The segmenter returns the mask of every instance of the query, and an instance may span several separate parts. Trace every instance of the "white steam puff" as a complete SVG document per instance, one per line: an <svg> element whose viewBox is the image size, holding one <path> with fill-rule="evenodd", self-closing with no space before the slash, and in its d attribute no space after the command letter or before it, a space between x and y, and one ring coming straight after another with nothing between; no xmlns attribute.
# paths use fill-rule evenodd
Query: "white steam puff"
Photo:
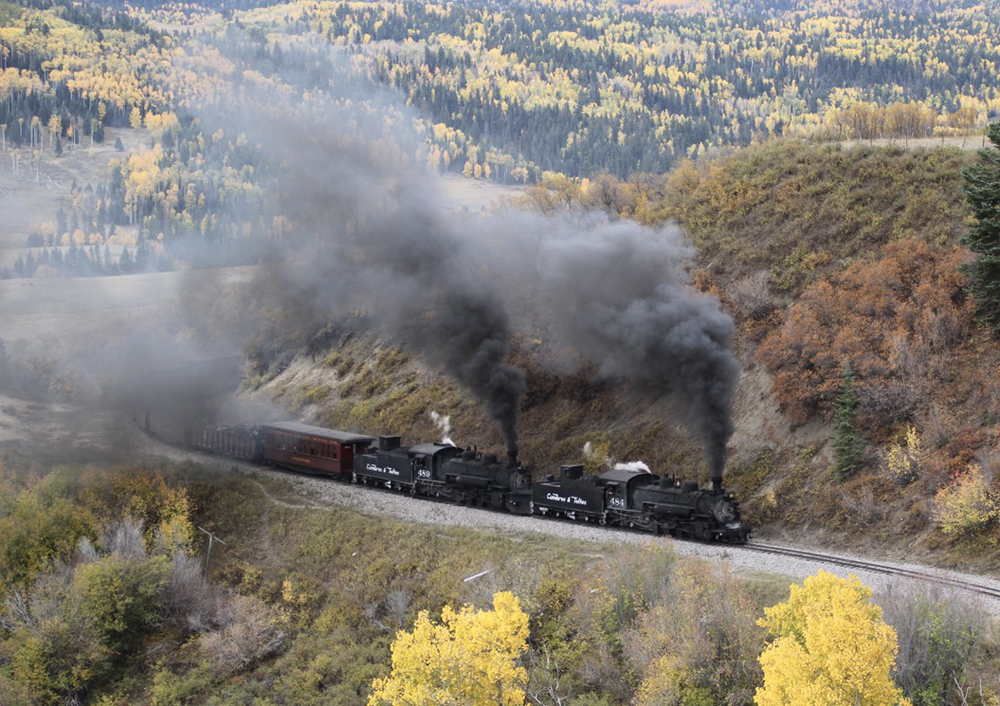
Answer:
<svg viewBox="0 0 1000 706"><path fill-rule="evenodd" d="M650 468L646 463L641 461L621 462L616 462L611 456L605 456L604 461L605 465L610 469L617 470L651 472ZM595 454L592 443L588 441L583 447L582 452L585 458L592 458Z"/></svg>
<svg viewBox="0 0 1000 706"><path fill-rule="evenodd" d="M635 472L651 472L649 466L645 463L641 461L634 461L630 462L618 462L613 465L614 470L619 470Z"/></svg>
<svg viewBox="0 0 1000 706"><path fill-rule="evenodd" d="M429 413L432 420L439 430L442 436L441 442L453 446L457 445L450 437L451 430L450 419L450 415L443 415L433 410Z"/></svg>

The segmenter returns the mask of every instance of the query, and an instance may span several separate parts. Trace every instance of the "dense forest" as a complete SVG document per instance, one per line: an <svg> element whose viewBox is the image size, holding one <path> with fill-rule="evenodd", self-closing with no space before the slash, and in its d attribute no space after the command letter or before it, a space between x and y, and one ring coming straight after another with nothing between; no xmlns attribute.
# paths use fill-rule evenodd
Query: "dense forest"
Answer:
<svg viewBox="0 0 1000 706"><path fill-rule="evenodd" d="M149 148L122 154L101 184L81 184L64 212L40 223L25 245L63 248L62 253L35 251L3 275L115 273L174 268L180 263L252 263L268 239L281 237L285 225L275 204L275 161L226 116L226 105L235 95L268 94L264 102L290 110L289 120L316 114L326 103L364 105L379 119L397 157L437 171L518 183L535 183L547 176L662 174L680 162L718 149L783 135L822 140L891 138L900 142L933 135L967 134L997 115L1000 99L992 80L997 57L995 18L973 6L847 8L834 14L818 8L726 7L723 15L665 12L643 7L583 4L493 5L373 4L299 2L244 11L228 23L212 7L160 4L135 15L88 5L0 3L0 135L13 175L41 180L44 163L103 139L107 126L149 129ZM412 112L385 107L403 101Z"/></svg>

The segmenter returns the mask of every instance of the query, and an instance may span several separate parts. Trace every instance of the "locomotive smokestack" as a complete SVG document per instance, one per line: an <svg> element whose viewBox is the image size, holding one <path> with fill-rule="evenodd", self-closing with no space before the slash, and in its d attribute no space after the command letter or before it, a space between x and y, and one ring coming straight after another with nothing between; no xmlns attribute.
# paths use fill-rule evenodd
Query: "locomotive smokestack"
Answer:
<svg viewBox="0 0 1000 706"><path fill-rule="evenodd" d="M512 468L516 468L518 464L517 453L515 452L513 453L508 453L508 467Z"/></svg>

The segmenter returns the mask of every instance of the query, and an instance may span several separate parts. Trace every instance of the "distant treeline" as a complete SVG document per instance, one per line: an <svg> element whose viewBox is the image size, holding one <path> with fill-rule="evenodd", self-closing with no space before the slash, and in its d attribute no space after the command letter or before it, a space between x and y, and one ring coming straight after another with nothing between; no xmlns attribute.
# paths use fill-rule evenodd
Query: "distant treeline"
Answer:
<svg viewBox="0 0 1000 706"><path fill-rule="evenodd" d="M727 4L722 16L643 10L644 6L582 3L403 3L293 2L232 14L245 5L224 3L209 8L223 10L234 22L223 36L168 35L110 5L56 5L46 0L21 0L0 6L0 118L5 146L54 149L65 141L102 140L104 126L141 125L146 113L178 112L179 80L161 65L174 60L168 48L225 43L224 51L250 49L251 55L237 57L267 79L291 84L297 92L322 87L329 79L330 63L319 45L293 44L314 55L298 78L289 71L290 36L310 37L348 49L371 80L398 90L432 124L419 157L433 169L520 183L536 183L546 171L580 177L603 169L623 179L636 172L664 173L681 159L727 145L745 145L757 138L791 134L826 139L918 136L975 130L1000 113L1000 90L990 67L1000 65L998 19L965 4L886 11L804 8L798 2L766 10L751 3ZM886 112L891 106L912 106L920 126L885 119L844 131L844 115L860 103ZM189 3L139 3L139 7L172 19L197 16L206 9ZM52 16L71 23L78 31L52 33ZM65 60L83 41L93 44L84 57Z"/></svg>
<svg viewBox="0 0 1000 706"><path fill-rule="evenodd" d="M375 80L398 88L410 102L443 128L435 135L431 166L475 174L475 168L506 180L531 181L545 170L581 177L603 168L622 178L636 172L665 172L682 157L695 157L714 147L746 144L757 137L792 134L832 139L845 136L837 116L861 101L885 110L892 104L915 105L930 117L926 133L981 127L1000 110L1000 96L991 67L1000 62L998 19L972 9L947 8L857 12L855 17L822 9L762 12L736 4L721 17L579 3L360 4L343 2L297 3L246 13L240 21L270 34L315 35L358 52ZM879 134L890 136L893 129L884 123Z"/></svg>
<svg viewBox="0 0 1000 706"><path fill-rule="evenodd" d="M0 272L0 279L40 277L73 276L107 276L147 271L150 266L150 252L146 241L141 241L138 247L131 251L128 247L123 248L117 258L113 256L109 247L105 245L103 250L97 244L79 247L74 243L67 247L43 247L39 252L29 251L27 256L19 255L12 268L4 267ZM164 259L158 259L164 270L172 269L170 262Z"/></svg>
<svg viewBox="0 0 1000 706"><path fill-rule="evenodd" d="M560 174L579 179L603 172L625 181L638 174L666 174L684 158L697 158L714 149L782 135L804 136L817 140L907 138L974 131L1000 109L1000 91L987 67L1000 62L997 20L969 6L875 13L864 10L833 14L828 9L758 12L732 6L720 17L578 3L532 4L384 4L305 0L236 13L221 32L184 31L172 34L150 29L147 18L205 17L205 7L164 3L142 18L94 5L65 6L22 0L0 3L0 166L21 178L45 179L44 165L67 149L103 140L105 125L147 129L148 142L114 160L96 189L75 190L61 215L27 240L30 247L88 248L75 266L37 260L10 275L36 272L42 263L62 274L122 271L121 248L148 242L156 257L143 260L145 268L162 269L156 258L190 262L191 253L211 252L211 263L250 262L265 244L299 230L283 213L275 168L225 113L247 89L282 96L288 126L345 98L345 85L362 98L383 91L400 94L416 111L410 113L386 101L372 101L365 122L383 126L372 142L400 163L417 161L430 170L517 183L540 183ZM220 108L210 124L195 115L208 103ZM116 256L110 264L102 251L109 242Z"/></svg>
<svg viewBox="0 0 1000 706"><path fill-rule="evenodd" d="M128 126L131 108L144 103L140 94L127 90L131 87L113 74L117 65L112 55L122 52L111 50L111 38L127 33L130 40L129 52L147 47L164 48L167 37L129 14L86 3L58 4L52 0L19 0L18 4L0 3L0 108L0 123L4 147L42 148L43 130L51 130L53 115L58 119L58 128L52 136L50 147L54 150L56 141L68 140L78 145L85 136L99 142L103 140L105 126ZM96 80L83 82L64 66L66 56L76 68L83 62L100 62L92 68ZM78 37L85 37L96 45L108 48L85 58L73 55ZM64 21L76 29L68 33L60 27ZM106 41L105 32L112 33Z"/></svg>

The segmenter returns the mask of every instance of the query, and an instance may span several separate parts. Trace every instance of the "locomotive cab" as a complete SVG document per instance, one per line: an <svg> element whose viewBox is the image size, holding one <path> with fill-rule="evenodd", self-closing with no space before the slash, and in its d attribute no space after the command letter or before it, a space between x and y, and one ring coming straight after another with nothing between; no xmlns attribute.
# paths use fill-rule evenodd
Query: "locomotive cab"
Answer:
<svg viewBox="0 0 1000 706"><path fill-rule="evenodd" d="M463 454L463 449L454 445L435 442L417 444L409 449L409 453L414 465L416 479L428 481L444 481L446 473L445 468L447 462Z"/></svg>
<svg viewBox="0 0 1000 706"><path fill-rule="evenodd" d="M624 511L636 509L633 500L633 493L635 488L655 482L658 478L650 473L645 471L614 469L603 473L600 477L601 484L605 486L609 508Z"/></svg>
<svg viewBox="0 0 1000 706"><path fill-rule="evenodd" d="M634 497L637 489L647 485L656 483L657 477L649 472L636 470L612 469L599 476L599 482L605 487L608 521L618 525L655 531L659 530L656 520L643 511L642 505Z"/></svg>

